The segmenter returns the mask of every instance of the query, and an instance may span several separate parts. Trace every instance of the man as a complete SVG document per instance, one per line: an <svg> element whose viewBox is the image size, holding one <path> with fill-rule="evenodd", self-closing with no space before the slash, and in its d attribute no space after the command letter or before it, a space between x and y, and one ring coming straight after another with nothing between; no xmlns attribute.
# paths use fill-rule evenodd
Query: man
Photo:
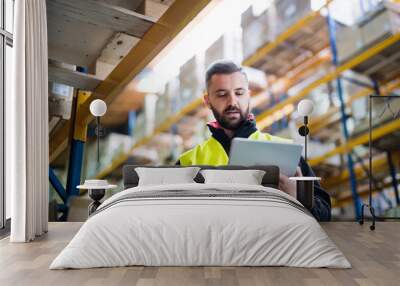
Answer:
<svg viewBox="0 0 400 286"><path fill-rule="evenodd" d="M218 61L209 68L206 73L206 82L207 92L204 97L205 104L211 109L216 120L207 124L212 134L209 139L181 155L177 164L186 166L191 165L227 165L229 160L228 156L232 139L235 137L247 138L255 140L280 141L288 141L288 139L280 138L257 130L254 117L250 112L250 96L248 86L248 80L246 75L241 68L231 61ZM321 187L319 183L315 181L314 194L314 207L310 210L316 219L323 221L329 221L331 216L330 212L331 208L330 197ZM280 178L279 189L295 197L296 189L295 182L291 180L286 176L281 173ZM301 158L296 174L298 176L315 176L312 170L307 164L303 158Z"/></svg>

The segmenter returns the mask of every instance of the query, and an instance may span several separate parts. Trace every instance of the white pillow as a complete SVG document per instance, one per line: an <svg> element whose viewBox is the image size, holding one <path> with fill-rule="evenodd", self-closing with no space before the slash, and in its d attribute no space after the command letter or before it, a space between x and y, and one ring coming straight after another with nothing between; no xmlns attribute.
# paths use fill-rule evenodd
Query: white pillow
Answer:
<svg viewBox="0 0 400 286"><path fill-rule="evenodd" d="M158 168L136 167L135 170L139 176L138 186L155 185L174 184L195 183L194 179L201 168L197 167L193 167L171 168Z"/></svg>
<svg viewBox="0 0 400 286"><path fill-rule="evenodd" d="M262 170L225 170L211 169L201 170L200 172L204 178L206 183L231 183L242 184L257 185L261 185L264 176L266 172Z"/></svg>

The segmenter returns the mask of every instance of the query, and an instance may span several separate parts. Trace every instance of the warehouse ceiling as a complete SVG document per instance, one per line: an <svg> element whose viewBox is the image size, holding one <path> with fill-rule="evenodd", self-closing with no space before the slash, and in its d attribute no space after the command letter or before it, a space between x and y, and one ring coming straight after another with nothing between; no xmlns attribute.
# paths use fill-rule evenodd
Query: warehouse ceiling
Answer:
<svg viewBox="0 0 400 286"><path fill-rule="evenodd" d="M76 0L47 0L48 23L49 71L49 81L74 87L84 91L93 92L92 98L100 98L105 99L109 109L102 122L108 125L117 125L126 122L128 112L140 108L143 104L144 94L135 90L134 77L144 70L147 64L159 54L167 45L210 1L206 0L197 2L152 0L130 1L113 0L102 1L88 0L84 1ZM52 131L50 135L50 161L54 160L68 145L66 138L70 133L70 121L66 121L68 116L62 117L66 119L59 118L57 123L51 122ZM91 118L89 111L90 102L81 102L82 106L76 115L79 123L84 127ZM164 18L164 14L173 4L174 8ZM79 130L79 136L84 140L84 130Z"/></svg>

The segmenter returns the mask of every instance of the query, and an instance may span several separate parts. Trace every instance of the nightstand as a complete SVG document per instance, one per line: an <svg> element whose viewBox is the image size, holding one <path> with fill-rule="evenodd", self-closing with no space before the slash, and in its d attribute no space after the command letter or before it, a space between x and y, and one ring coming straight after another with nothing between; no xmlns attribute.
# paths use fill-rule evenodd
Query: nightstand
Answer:
<svg viewBox="0 0 400 286"><path fill-rule="evenodd" d="M296 199L300 202L308 209L312 209L314 205L314 181L318 181L322 179L319 177L307 177L303 176L305 177L291 177L288 179L296 181Z"/></svg>
<svg viewBox="0 0 400 286"><path fill-rule="evenodd" d="M91 180L85 180L84 184L82 185L77 186L78 189L87 189L88 191L89 197L94 201L88 206L88 210L89 216L94 212L97 210L97 209L101 204L100 200L104 197L106 190L111 189L113 189L117 187L116 185L111 185L105 180L97 180L93 179Z"/></svg>

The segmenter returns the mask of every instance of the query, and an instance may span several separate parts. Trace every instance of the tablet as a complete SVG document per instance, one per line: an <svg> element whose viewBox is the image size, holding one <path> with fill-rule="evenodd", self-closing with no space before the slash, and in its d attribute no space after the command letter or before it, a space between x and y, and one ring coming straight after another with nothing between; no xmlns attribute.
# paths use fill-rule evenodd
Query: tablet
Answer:
<svg viewBox="0 0 400 286"><path fill-rule="evenodd" d="M301 157L303 146L300 144L288 143L265 141L261 141L242 138L234 138L231 146L228 165L241 165L245 166L258 165L274 165L279 167L281 173L285 174L287 176L294 176Z"/></svg>

